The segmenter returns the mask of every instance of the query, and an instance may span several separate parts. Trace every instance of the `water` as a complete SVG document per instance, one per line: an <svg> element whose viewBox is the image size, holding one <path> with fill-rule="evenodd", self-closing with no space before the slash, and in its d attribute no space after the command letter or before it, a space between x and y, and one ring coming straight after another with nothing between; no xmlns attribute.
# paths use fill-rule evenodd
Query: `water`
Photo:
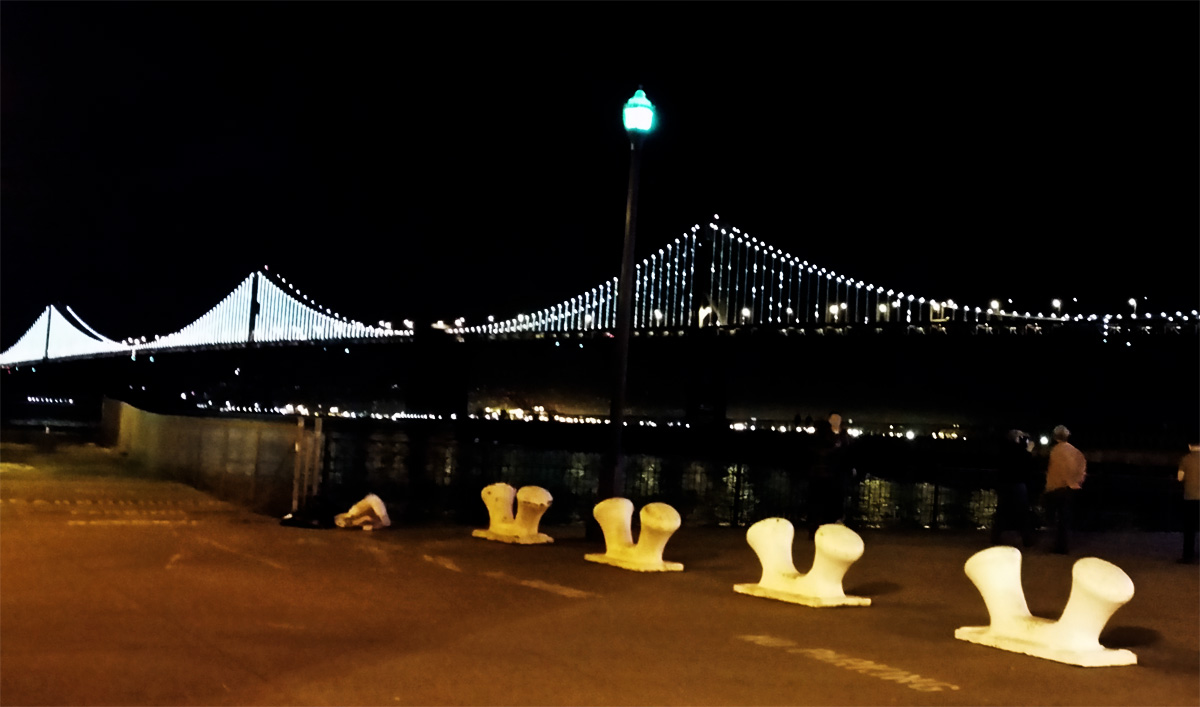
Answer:
<svg viewBox="0 0 1200 707"><path fill-rule="evenodd" d="M326 437L323 489L350 499L373 491L398 510L399 522L436 520L487 525L487 514L479 493L490 483L541 486L555 498L542 521L547 524L575 523L589 518L599 498L599 480L607 468L603 430L564 432L560 426L490 423L376 427L365 424L331 424ZM735 443L694 432L634 435L625 458L626 472L622 494L639 507L654 501L669 503L691 524L745 526L765 517L784 517L801 527L805 521L808 485L807 440L801 435L780 444L775 437L739 435ZM847 484L846 519L852 526L871 528L983 529L990 527L997 501L987 445L968 447L960 443L914 443L906 440L862 439L855 442L857 476ZM1078 505L1078 524L1087 529L1172 529L1177 518L1173 469L1093 463Z"/></svg>

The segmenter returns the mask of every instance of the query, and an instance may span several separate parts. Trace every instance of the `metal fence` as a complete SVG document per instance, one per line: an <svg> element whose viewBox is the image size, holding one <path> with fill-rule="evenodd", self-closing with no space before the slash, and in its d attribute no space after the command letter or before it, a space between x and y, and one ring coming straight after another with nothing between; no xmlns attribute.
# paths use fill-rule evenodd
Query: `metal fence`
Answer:
<svg viewBox="0 0 1200 707"><path fill-rule="evenodd" d="M486 525L487 515L479 494L486 485L502 481L518 488L529 485L546 488L555 500L543 519L546 524L573 523L590 518L607 457L600 451L545 448L528 440L510 441L460 434L451 429L365 432L346 429L327 433L323 487L350 502L370 491L377 494L396 511L398 522L448 521ZM711 448L682 453L677 445L665 445L661 453L633 453L626 456L624 494L638 507L655 500L671 504L691 524L746 526L764 517L784 517L801 526L807 518L808 470L803 460L793 462L781 450L727 450L721 455L705 455ZM962 464L981 454L907 444L875 441L859 459L856 475L846 483L846 522L866 528L982 529L990 527L997 501L992 467ZM1173 469L1093 464L1077 507L1077 524L1082 528L1173 529L1179 515ZM1033 511L1039 517L1038 489L1032 489Z"/></svg>

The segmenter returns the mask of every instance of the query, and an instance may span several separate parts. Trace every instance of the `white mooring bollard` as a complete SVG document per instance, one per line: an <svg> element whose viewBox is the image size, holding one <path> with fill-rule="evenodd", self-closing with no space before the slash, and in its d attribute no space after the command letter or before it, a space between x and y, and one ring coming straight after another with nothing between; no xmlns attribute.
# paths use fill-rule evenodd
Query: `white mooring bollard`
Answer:
<svg viewBox="0 0 1200 707"><path fill-rule="evenodd" d="M662 556L666 543L681 524L681 517L673 507L664 503L650 503L643 507L640 513L641 529L636 546L632 539L632 520L633 504L629 499L617 497L601 501L594 507L594 515L601 527L605 538L606 553L585 554L585 560L607 564L635 571L650 572L683 571L682 563L663 561Z"/></svg>
<svg viewBox="0 0 1200 707"><path fill-rule="evenodd" d="M336 526L342 528L360 527L366 531L389 526L390 519L385 506L381 499L374 494L368 494L365 498L355 504L345 513L336 515L334 521Z"/></svg>
<svg viewBox="0 0 1200 707"><path fill-rule="evenodd" d="M510 485L502 482L489 485L482 490L481 495L489 514L489 528L485 530L478 529L473 531L472 536L513 544L536 544L553 543L553 538L540 532L538 527L542 517L552 502L551 494L543 488L535 486L526 486L517 491ZM514 498L518 506L515 519L513 513Z"/></svg>
<svg viewBox="0 0 1200 707"><path fill-rule="evenodd" d="M812 569L806 574L797 573L793 560L794 527L791 522L783 518L769 518L758 521L747 530L747 540L761 562L763 571L759 584L734 584L735 592L815 607L850 606L870 606L871 598L845 595L841 582L849 567L863 555L864 544L860 536L853 530L840 524L827 524L819 527L814 537L815 551Z"/></svg>
<svg viewBox="0 0 1200 707"><path fill-rule="evenodd" d="M1079 559L1073 566L1071 592L1061 617L1057 621L1033 616L1029 613L1021 581L1021 553L1012 546L995 546L976 553L965 564L965 572L982 595L990 618L990 626L959 627L954 638L1069 664L1087 667L1135 665L1138 657L1129 650L1104 648L1099 642L1099 634L1115 611L1130 600L1135 592L1132 581L1124 571L1109 562L1093 557Z"/></svg>

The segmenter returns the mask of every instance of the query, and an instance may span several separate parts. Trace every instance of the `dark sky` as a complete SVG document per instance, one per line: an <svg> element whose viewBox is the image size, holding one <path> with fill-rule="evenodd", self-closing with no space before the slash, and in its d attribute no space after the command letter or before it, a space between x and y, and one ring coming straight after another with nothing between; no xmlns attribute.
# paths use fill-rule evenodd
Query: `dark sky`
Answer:
<svg viewBox="0 0 1200 707"><path fill-rule="evenodd" d="M1200 260L1198 2L943 3L108 3L16 2L0 2L0 348L13 344L45 304L62 301L111 338L174 332L208 310L249 273L267 263L327 307L360 321L502 317L556 303L618 274L630 154L620 107L640 84L659 109L659 127L644 149L638 229L639 254L647 254L712 216L824 267L891 288L971 305L1011 297L1017 309L1050 310L1049 299L1079 297L1078 312L1118 311L1130 296L1149 297L1139 311L1197 307Z"/></svg>

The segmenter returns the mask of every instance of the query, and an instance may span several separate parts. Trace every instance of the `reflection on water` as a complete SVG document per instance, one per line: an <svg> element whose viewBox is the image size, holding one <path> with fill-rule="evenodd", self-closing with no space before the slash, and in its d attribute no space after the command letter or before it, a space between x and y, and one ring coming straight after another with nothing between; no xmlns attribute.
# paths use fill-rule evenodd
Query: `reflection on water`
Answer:
<svg viewBox="0 0 1200 707"><path fill-rule="evenodd" d="M401 431L362 433L331 431L326 438L323 488L351 496L371 490L412 520L439 518L476 523L486 521L486 510L478 496L484 486L501 481L518 488L531 484L548 489L555 501L543 519L547 524L575 522L588 518L598 498L599 480L605 464L604 455L594 452L539 449L489 440L457 440L450 434L418 438ZM628 455L625 460L624 495L638 507L655 500L671 504L688 523L744 526L766 517L785 517L799 526L805 521L808 481L802 470L665 455ZM847 522L861 527L988 528L997 499L991 489L959 488L925 482L887 479L868 475L848 484L846 495Z"/></svg>
<svg viewBox="0 0 1200 707"><path fill-rule="evenodd" d="M393 507L400 522L439 520L475 524L488 522L480 491L490 483L504 482L518 488L532 484L547 489L555 499L542 521L551 524L590 520L606 463L593 438L572 439L559 432L515 440L476 437L454 428L406 430L347 428L327 431L321 489L352 502L373 491ZM626 455L623 493L638 508L654 500L671 504L689 525L746 526L766 517L783 517L802 527L807 516L808 476L803 454L792 448L763 451L764 444L729 450L714 445L699 453L695 437L659 443L662 453ZM846 521L855 527L981 529L990 527L997 502L986 454L969 455L920 449L859 441L858 476L846 485ZM1174 468L1133 469L1089 463L1089 479L1078 500L1076 518L1080 528L1174 530L1180 520ZM576 449L547 449L551 444L576 444Z"/></svg>

